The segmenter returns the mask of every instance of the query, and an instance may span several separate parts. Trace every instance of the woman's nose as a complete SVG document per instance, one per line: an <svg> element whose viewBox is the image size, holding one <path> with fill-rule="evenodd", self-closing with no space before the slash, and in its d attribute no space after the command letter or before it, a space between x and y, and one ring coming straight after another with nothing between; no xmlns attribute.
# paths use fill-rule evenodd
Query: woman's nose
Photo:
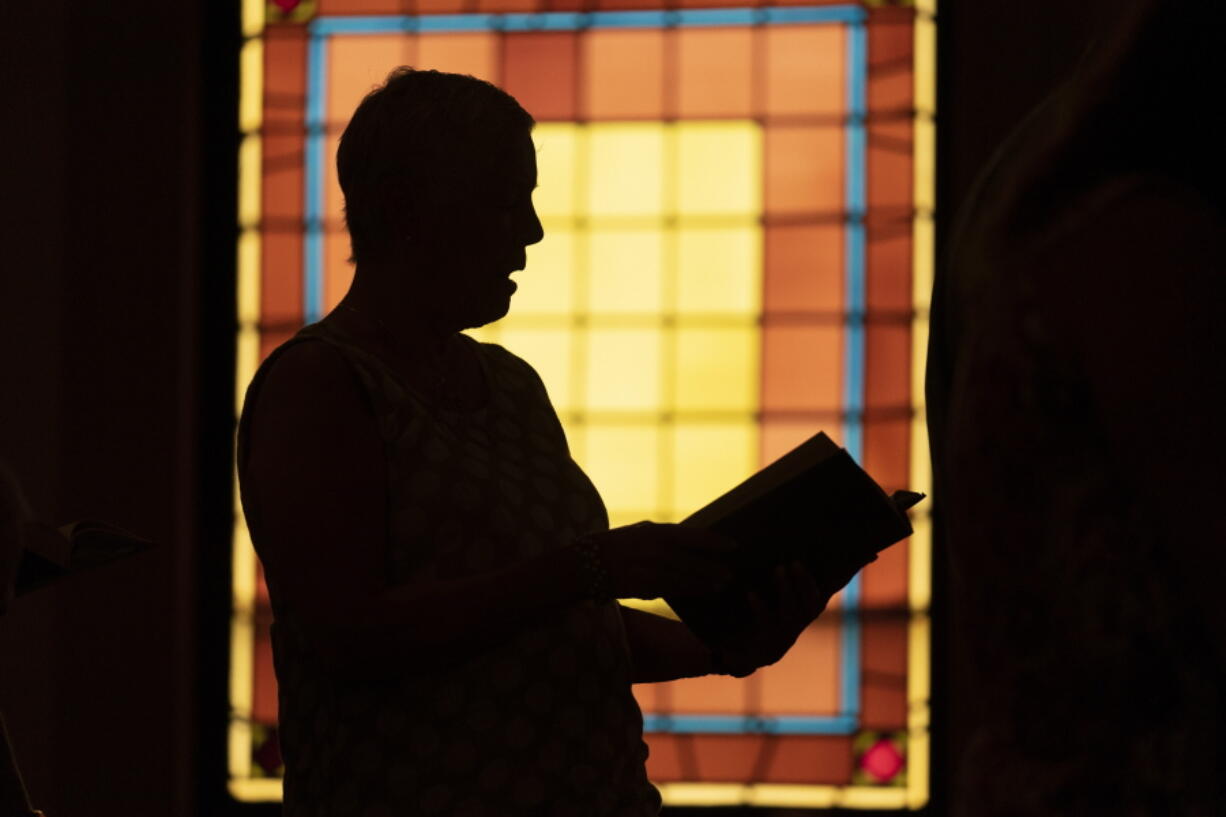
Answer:
<svg viewBox="0 0 1226 817"><path fill-rule="evenodd" d="M543 226L533 206L530 210L530 216L527 233L524 240L526 245L538 243L543 239L544 235Z"/></svg>

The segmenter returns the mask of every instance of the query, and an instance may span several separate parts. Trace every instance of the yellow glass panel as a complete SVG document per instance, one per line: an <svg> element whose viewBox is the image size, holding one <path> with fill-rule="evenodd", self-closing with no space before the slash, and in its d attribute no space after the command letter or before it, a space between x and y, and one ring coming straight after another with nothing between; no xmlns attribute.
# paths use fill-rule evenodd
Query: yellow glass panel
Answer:
<svg viewBox="0 0 1226 817"><path fill-rule="evenodd" d="M656 512L648 513L643 510L632 510L620 511L608 510L610 528L626 526L648 519L658 521ZM663 616L659 606L649 606L654 603L636 599L631 601L627 606L648 605L640 608ZM662 600L658 600L660 605L667 607ZM677 616L673 613L672 618L679 620Z"/></svg>
<svg viewBox="0 0 1226 817"><path fill-rule="evenodd" d="M575 125L568 123L541 123L534 128L533 137L537 150L538 187L533 197L536 210L542 220L553 218L571 218L575 211L577 186L575 182L578 130Z"/></svg>
<svg viewBox="0 0 1226 817"><path fill-rule="evenodd" d="M241 5L242 32L244 37L254 37L261 34L266 18L266 9L264 0L242 0ZM258 71L258 68L248 68L244 65L244 80L248 71Z"/></svg>
<svg viewBox="0 0 1226 817"><path fill-rule="evenodd" d="M765 808L797 808L824 809L833 808L884 809L919 808L925 801L913 799L909 788L893 786L844 786L797 784L692 783L664 782L657 785L664 803L671 807L685 806L742 805Z"/></svg>
<svg viewBox="0 0 1226 817"><path fill-rule="evenodd" d="M652 123L619 123L590 128L590 154L587 167L590 174L587 201L589 214L594 217L621 216L657 216L663 213L665 134L663 125Z"/></svg>
<svg viewBox="0 0 1226 817"><path fill-rule="evenodd" d="M280 802L283 798L283 782L281 778L267 779L254 778L250 779L232 779L228 782L228 790L235 799L245 802ZM245 745L245 751L250 753L250 737ZM249 770L243 777L250 775ZM250 731L250 725L245 728Z"/></svg>
<svg viewBox="0 0 1226 817"><path fill-rule="evenodd" d="M515 316L527 314L569 314L573 304L574 232L568 229L556 229L546 234L542 242L527 247L527 263L524 270L513 275L519 287L512 297L511 316L507 322L514 321Z"/></svg>
<svg viewBox="0 0 1226 817"><path fill-rule="evenodd" d="M250 134L242 138L239 151L238 215L239 225L245 228L257 228L260 222L262 205L261 174L260 170L263 159L261 137L257 134Z"/></svg>
<svg viewBox="0 0 1226 817"><path fill-rule="evenodd" d="M732 122L690 122L677 125L678 198L677 204L680 215L757 215L761 209L762 169L762 136L760 128L753 122L736 121Z"/></svg>
<svg viewBox="0 0 1226 817"><path fill-rule="evenodd" d="M259 263L262 237L258 229L243 229L240 236L238 250L237 317L241 330L254 330L259 321L260 291ZM245 391L247 382L241 383Z"/></svg>
<svg viewBox="0 0 1226 817"><path fill-rule="evenodd" d="M663 263L663 232L658 229L641 229L637 230L595 230L591 232L588 244L588 310L599 313L659 313L663 307L662 285Z"/></svg>
<svg viewBox="0 0 1226 817"><path fill-rule="evenodd" d="M239 128L242 133L251 134L259 130L262 124L263 104L263 75L261 69L265 59L264 42L262 38L250 40L243 44L240 53L240 73L241 77L239 101Z"/></svg>
<svg viewBox="0 0 1226 817"><path fill-rule="evenodd" d="M731 313L741 315L757 315L761 308L763 241L761 227L755 226L727 228L681 228L677 234L677 308L679 312Z"/></svg>
<svg viewBox="0 0 1226 817"><path fill-rule="evenodd" d="M251 613L255 597L256 557L245 523L239 515L234 529L232 559L234 614L231 619L231 662L229 682L229 697L231 709L238 716L231 720L228 738L228 768L232 777L249 777L251 773L251 729L250 718L253 706L254 689L252 683L255 636Z"/></svg>
<svg viewBox="0 0 1226 817"><path fill-rule="evenodd" d="M912 394L918 396L912 435L912 486L917 490L931 493L931 466L928 456L928 439L922 402L928 329L926 317L933 273L934 249L934 227L931 215L935 190L935 61L936 33L932 15L936 12L936 0L919 0L914 36L915 62L915 106L922 113L915 121L914 164L913 280L912 284L916 315L913 325ZM930 757L929 737L931 684L930 623L926 615L913 615L908 641L908 737L907 806L915 810L927 803L929 795ZM932 532L929 514L918 514L910 542L909 577L911 610L925 610L930 606L932 587Z"/></svg>
<svg viewBox="0 0 1226 817"><path fill-rule="evenodd" d="M680 411L727 411L752 412L757 409L759 400L759 338L756 326L719 328L681 328L676 331L676 408Z"/></svg>
<svg viewBox="0 0 1226 817"><path fill-rule="evenodd" d="M674 508L672 521L683 518L725 492L753 473L756 458L757 430L750 420L740 423L718 424L689 424L677 426L673 431L673 478L672 493Z"/></svg>
<svg viewBox="0 0 1226 817"><path fill-rule="evenodd" d="M680 620L678 616L662 598L648 600L640 599L619 599L619 604L625 607L636 609L674 620ZM641 691L654 688L653 684L640 684L635 686L634 690L640 701L645 699L637 694ZM631 524L637 520L626 522L615 525L611 522L611 527L615 527L621 524ZM654 705L645 710L646 711L653 711Z"/></svg>
<svg viewBox="0 0 1226 817"><path fill-rule="evenodd" d="M537 371L545 385L555 410L564 411L571 407L573 400L571 372L571 363L573 351L573 333L567 328L521 328L509 322L501 327L497 343L526 361Z"/></svg>
<svg viewBox="0 0 1226 817"><path fill-rule="evenodd" d="M661 401L660 386L660 329L591 329L587 336L586 351L585 391L586 407L591 410L609 410L650 411L658 409Z"/></svg>
<svg viewBox="0 0 1226 817"><path fill-rule="evenodd" d="M611 516L616 514L621 518L635 517L631 521L638 521L650 515L659 504L659 433L655 426L588 426L583 433L585 438L585 454L584 469L599 491Z"/></svg>

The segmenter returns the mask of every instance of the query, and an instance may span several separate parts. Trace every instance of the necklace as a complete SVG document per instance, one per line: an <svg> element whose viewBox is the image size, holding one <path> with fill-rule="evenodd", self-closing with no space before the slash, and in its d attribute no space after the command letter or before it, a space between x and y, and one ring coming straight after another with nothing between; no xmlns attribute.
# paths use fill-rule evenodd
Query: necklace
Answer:
<svg viewBox="0 0 1226 817"><path fill-rule="evenodd" d="M402 361L426 361L426 368L433 380L437 395L450 397L450 384L446 366L442 359L433 355L411 356L404 354L400 343L384 322L375 315L369 314L348 303L343 303L342 307L368 323L373 324L376 337L382 346Z"/></svg>

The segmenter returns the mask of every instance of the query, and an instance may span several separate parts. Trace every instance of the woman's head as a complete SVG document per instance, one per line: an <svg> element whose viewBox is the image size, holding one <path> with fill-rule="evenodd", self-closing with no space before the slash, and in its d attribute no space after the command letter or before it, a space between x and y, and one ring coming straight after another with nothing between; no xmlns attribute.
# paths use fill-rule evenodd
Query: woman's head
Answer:
<svg viewBox="0 0 1226 817"><path fill-rule="evenodd" d="M501 313L490 317L484 312L466 317L464 322L495 320L505 312L510 292L505 276L524 265L524 247L541 239L541 228L530 201L536 181L535 155L530 134L535 121L511 96L490 83L468 76L400 67L359 104L341 138L337 156L338 179L345 198L345 213L357 271L378 270L380 275L395 274L419 296L429 296L440 309L456 308L475 309L482 304L447 304L438 301L484 299L491 283L504 292Z"/></svg>

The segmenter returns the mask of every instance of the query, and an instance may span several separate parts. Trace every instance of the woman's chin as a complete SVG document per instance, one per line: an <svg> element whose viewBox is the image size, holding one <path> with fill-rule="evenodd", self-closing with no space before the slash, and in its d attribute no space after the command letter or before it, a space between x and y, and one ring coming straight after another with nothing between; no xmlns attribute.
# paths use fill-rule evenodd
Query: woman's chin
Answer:
<svg viewBox="0 0 1226 817"><path fill-rule="evenodd" d="M510 310L510 299L509 294L499 298L492 298L485 304L485 308L479 311L474 310L467 315L464 322L466 328L478 328L497 321L506 316Z"/></svg>
<svg viewBox="0 0 1226 817"><path fill-rule="evenodd" d="M496 305L491 311L491 315L485 323L491 323L501 319L509 313L511 304L509 295L503 299L501 303Z"/></svg>

